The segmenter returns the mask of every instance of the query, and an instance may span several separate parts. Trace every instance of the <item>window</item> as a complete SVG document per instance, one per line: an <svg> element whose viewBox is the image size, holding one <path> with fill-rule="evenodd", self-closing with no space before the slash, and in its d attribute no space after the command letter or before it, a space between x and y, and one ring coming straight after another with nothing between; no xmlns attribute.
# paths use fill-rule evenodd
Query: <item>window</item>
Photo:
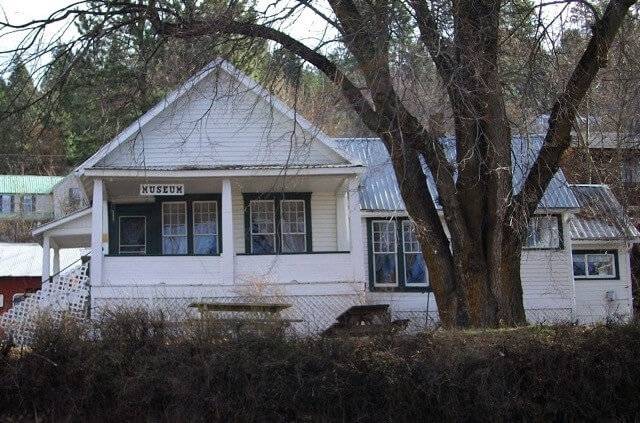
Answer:
<svg viewBox="0 0 640 423"><path fill-rule="evenodd" d="M618 270L618 262L616 252L598 251L586 251L574 250L572 255L573 257L573 274L576 279L618 279L619 275Z"/></svg>
<svg viewBox="0 0 640 423"><path fill-rule="evenodd" d="M0 213L4 214L8 214L13 213L14 209L14 196L9 194L3 194L1 195L0 196Z"/></svg>
<svg viewBox="0 0 640 423"><path fill-rule="evenodd" d="M311 193L244 193L245 211L245 250L247 254L296 254L312 252L311 213L310 207Z"/></svg>
<svg viewBox="0 0 640 423"><path fill-rule="evenodd" d="M410 220L403 220L402 223L403 245L404 255L404 267L405 285L417 286L428 284L426 265L424 258L421 252L421 248L416 236L415 225Z"/></svg>
<svg viewBox="0 0 640 423"><path fill-rule="evenodd" d="M146 254L146 216L119 216L119 254Z"/></svg>
<svg viewBox="0 0 640 423"><path fill-rule="evenodd" d="M414 291L422 291L429 290L428 270L422 254L421 249L416 233L416 228L412 221L406 218L392 218L386 219L368 218L367 223L368 249L369 259L369 285L371 290Z"/></svg>
<svg viewBox="0 0 640 423"><path fill-rule="evenodd" d="M275 200L252 200L250 203L250 220L251 242L251 254L266 254L275 253L276 240L275 225Z"/></svg>
<svg viewBox="0 0 640 423"><path fill-rule="evenodd" d="M35 195L24 195L22 198L22 209L23 213L31 213L35 212Z"/></svg>
<svg viewBox="0 0 640 423"><path fill-rule="evenodd" d="M4 306L4 295L2 294L0 294L0 308L3 308Z"/></svg>
<svg viewBox="0 0 640 423"><path fill-rule="evenodd" d="M557 249L561 248L560 217L556 215L550 215L548 216L534 216L529 220L527 239L526 238L525 248L538 249Z"/></svg>
<svg viewBox="0 0 640 423"><path fill-rule="evenodd" d="M213 255L218 253L218 217L217 202L213 201L193 201L193 250L194 254L209 255Z"/></svg>
<svg viewBox="0 0 640 423"><path fill-rule="evenodd" d="M280 202L281 218L282 252L288 253L297 252L306 252L306 229L305 204L304 200L283 200Z"/></svg>
<svg viewBox="0 0 640 423"><path fill-rule="evenodd" d="M389 220L372 221L372 226L373 266L374 270L373 279L374 285L381 286L397 286L398 282L396 249L397 245L396 238L396 222Z"/></svg>
<svg viewBox="0 0 640 423"><path fill-rule="evenodd" d="M186 202L162 202L162 253L168 255L182 255L187 254L188 245L187 218Z"/></svg>

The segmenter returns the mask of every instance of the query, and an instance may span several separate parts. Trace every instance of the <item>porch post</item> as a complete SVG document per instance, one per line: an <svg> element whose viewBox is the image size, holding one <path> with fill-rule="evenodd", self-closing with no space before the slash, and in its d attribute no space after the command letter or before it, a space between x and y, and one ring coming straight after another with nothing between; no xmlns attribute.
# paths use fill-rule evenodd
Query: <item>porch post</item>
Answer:
<svg viewBox="0 0 640 423"><path fill-rule="evenodd" d="M345 251L350 250L349 221L348 215L349 211L348 196L348 179L345 182L341 184L336 194L336 213L337 245L338 251Z"/></svg>
<svg viewBox="0 0 640 423"><path fill-rule="evenodd" d="M46 282L50 276L51 273L50 270L51 259L50 254L50 237L45 235L43 238L42 249L43 247L42 266L42 282Z"/></svg>
<svg viewBox="0 0 640 423"><path fill-rule="evenodd" d="M355 282L364 282L365 267L362 226L361 219L361 214L359 192L359 180L357 176L350 179L348 185L349 228L350 236L350 249L351 261L353 265L353 276Z"/></svg>
<svg viewBox="0 0 640 423"><path fill-rule="evenodd" d="M93 187L92 210L91 253L91 260L90 264L91 268L91 285L102 285L103 252L103 226L104 210L103 206L104 192L104 185L102 179L95 179Z"/></svg>
<svg viewBox="0 0 640 423"><path fill-rule="evenodd" d="M228 284L233 284L235 280L235 254L234 239L233 222L232 199L232 187L230 179L224 179L222 183L222 199L221 203L222 213L222 232L222 273L223 283Z"/></svg>
<svg viewBox="0 0 640 423"><path fill-rule="evenodd" d="M53 248L53 273L54 275L59 273L60 271L60 249L58 245L53 240L49 240Z"/></svg>

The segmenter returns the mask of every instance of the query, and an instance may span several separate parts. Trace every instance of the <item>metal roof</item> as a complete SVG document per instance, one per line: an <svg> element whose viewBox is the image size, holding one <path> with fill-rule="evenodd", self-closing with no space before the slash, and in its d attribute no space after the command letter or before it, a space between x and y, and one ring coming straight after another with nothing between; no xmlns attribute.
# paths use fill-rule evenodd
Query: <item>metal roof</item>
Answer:
<svg viewBox="0 0 640 423"><path fill-rule="evenodd" d="M362 209L376 211L398 211L405 210L389 155L382 141L377 138L340 138L336 140L337 145L354 158L359 160L367 167L363 175L360 189ZM512 141L513 158L513 185L516 192L520 190L525 177L537 155L542 144L542 137L534 135L529 137L514 137ZM543 209L573 209L579 207L579 203L570 189L562 171L558 171L550 183L539 205ZM437 193L433 179L428 168L424 166L428 187L431 195L436 201L436 206L440 208L437 198ZM445 138L442 142L448 157L453 162L455 154L455 142L453 138Z"/></svg>
<svg viewBox="0 0 640 423"><path fill-rule="evenodd" d="M0 243L0 277L18 277L33 276L37 277L42 275L42 259L43 253L42 248L39 244L33 243ZM72 264L81 257L85 250L83 249L60 249L60 268L63 269Z"/></svg>
<svg viewBox="0 0 640 423"><path fill-rule="evenodd" d="M45 194L50 193L55 185L63 179L63 177L55 176L20 175L0 175L0 194Z"/></svg>
<svg viewBox="0 0 640 423"><path fill-rule="evenodd" d="M580 209L570 221L570 227L572 239L577 240L591 240L636 239L640 238L640 233L628 217L608 186L604 185L572 185L571 188L581 205Z"/></svg>

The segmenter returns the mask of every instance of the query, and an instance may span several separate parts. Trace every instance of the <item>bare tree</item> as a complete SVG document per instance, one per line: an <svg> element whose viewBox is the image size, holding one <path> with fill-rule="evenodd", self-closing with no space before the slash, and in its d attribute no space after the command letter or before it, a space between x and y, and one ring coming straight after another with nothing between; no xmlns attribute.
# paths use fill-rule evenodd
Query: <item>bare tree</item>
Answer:
<svg viewBox="0 0 640 423"><path fill-rule="evenodd" d="M261 13L242 14L235 1L223 2L206 13L200 12L195 1L127 0L100 0L76 3L53 14L49 18L20 25L5 24L7 28L27 33L26 39L38 39L44 26L75 16L93 15L102 19L101 27L88 36L98 38L115 26L144 24L163 38L264 39L274 43L312 65L332 81L368 129L382 139L390 155L408 213L416 225L442 322L447 326L487 326L524 324L525 320L520 273L521 250L527 226L570 143L572 127L578 108L600 69L606 65L607 54L633 0L611 0L603 8L581 1L592 13L591 32L586 46L551 105L548 129L542 145L521 187L516 191L512 180L511 127L505 100L501 40L505 37L501 13L507 2L496 0L327 0L326 4L309 0L275 1ZM434 69L448 101L455 138L456 158L451 163L441 142L441 133L404 94L406 74L397 63L407 45L401 39L412 39L411 45L417 52L413 57L430 56L420 64L413 64L412 74L421 75L420 65ZM326 22L335 37L329 41L346 51L353 67L349 72L332 57L325 39L314 48L292 36L282 23L303 11L311 12ZM446 224L446 230L428 190L422 160L433 175ZM537 46L542 48L546 27Z"/></svg>

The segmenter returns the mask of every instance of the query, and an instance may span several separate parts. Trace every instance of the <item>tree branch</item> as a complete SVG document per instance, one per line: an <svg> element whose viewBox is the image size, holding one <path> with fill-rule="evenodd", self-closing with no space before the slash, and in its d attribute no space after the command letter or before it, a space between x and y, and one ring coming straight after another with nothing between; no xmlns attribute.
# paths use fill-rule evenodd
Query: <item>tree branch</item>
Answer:
<svg viewBox="0 0 640 423"><path fill-rule="evenodd" d="M608 52L629 8L634 4L637 0L611 0L604 12L602 17L593 27L593 34L569 80L564 90L555 101L549 120L549 127L539 154L530 171L520 192L514 197L513 208L513 217L518 218L528 218L536 209L549 183L559 168L560 161L564 153L570 145L572 125L575 119L580 104L600 69L606 66Z"/></svg>

